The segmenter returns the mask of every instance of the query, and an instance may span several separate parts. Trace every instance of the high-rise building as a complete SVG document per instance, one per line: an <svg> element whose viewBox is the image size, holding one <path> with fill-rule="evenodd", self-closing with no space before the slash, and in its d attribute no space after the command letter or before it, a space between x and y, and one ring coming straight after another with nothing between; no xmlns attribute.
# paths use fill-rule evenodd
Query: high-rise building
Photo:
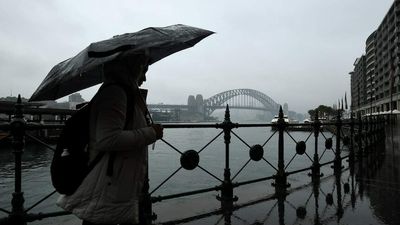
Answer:
<svg viewBox="0 0 400 225"><path fill-rule="evenodd" d="M187 105L188 103L189 111L191 112L195 112L196 110L196 100L194 96L195 95L189 95Z"/></svg>
<svg viewBox="0 0 400 225"><path fill-rule="evenodd" d="M365 81L366 83L365 88L366 86L366 93L365 91L366 96L363 98L367 101L363 103L365 104L363 105L374 102L375 96L375 77L376 55L376 41L375 43L376 37L376 31L375 31L367 38L366 43L365 69L366 69L365 73L366 77ZM368 114L371 110L371 106L370 108Z"/></svg>
<svg viewBox="0 0 400 225"><path fill-rule="evenodd" d="M359 58L357 58L353 64L354 65L354 69L351 73L351 86L352 84L351 93L351 107L353 110L361 107L365 104L366 100L366 80L365 61L365 57L364 55Z"/></svg>
<svg viewBox="0 0 400 225"><path fill-rule="evenodd" d="M388 111L392 109L399 109L400 101L400 58L400 0L395 0L379 26L366 40L365 52L362 57L358 58L354 64L354 69L351 73L351 106L353 111L361 113L363 115L377 112Z"/></svg>

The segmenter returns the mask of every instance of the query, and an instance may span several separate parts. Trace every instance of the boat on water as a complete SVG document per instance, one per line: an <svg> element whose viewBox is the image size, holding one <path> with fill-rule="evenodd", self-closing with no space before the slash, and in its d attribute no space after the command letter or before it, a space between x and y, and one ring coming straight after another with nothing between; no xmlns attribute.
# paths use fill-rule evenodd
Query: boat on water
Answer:
<svg viewBox="0 0 400 225"><path fill-rule="evenodd" d="M279 116L277 115L275 115L273 119L271 121L272 124L276 124L278 122ZM287 115L284 115L283 118L286 123L289 123L289 119Z"/></svg>
<svg viewBox="0 0 400 225"><path fill-rule="evenodd" d="M272 118L271 123L273 126L271 126L271 130L277 130L277 126L274 126L275 125L278 123L279 117L278 115L275 115L273 119ZM283 118L285 123L289 123L289 119L287 115L284 115Z"/></svg>
<svg viewBox="0 0 400 225"><path fill-rule="evenodd" d="M290 125L286 127L286 130L291 131L311 131L314 129L313 126L309 125L313 122L310 120L304 120L303 123L299 123L299 121L297 120L290 120L287 115L284 115L283 118L285 123L290 124ZM271 128L271 130L277 130L277 126L273 126L275 125L277 124L279 117L277 114L271 121L272 126L273 125Z"/></svg>

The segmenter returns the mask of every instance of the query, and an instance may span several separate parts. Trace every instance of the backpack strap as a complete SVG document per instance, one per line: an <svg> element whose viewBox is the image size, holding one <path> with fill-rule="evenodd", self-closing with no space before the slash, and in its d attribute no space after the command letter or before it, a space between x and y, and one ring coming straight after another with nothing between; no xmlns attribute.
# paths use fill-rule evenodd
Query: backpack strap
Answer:
<svg viewBox="0 0 400 225"><path fill-rule="evenodd" d="M132 116L134 112L134 98L131 90L125 85L120 84L116 83L109 84L111 85L116 85L120 87L125 91L127 98L126 116L125 121L124 130L127 130L129 123L133 118ZM112 176L113 174L113 167L114 161L116 154L116 152L111 152L109 158L107 168L107 176Z"/></svg>

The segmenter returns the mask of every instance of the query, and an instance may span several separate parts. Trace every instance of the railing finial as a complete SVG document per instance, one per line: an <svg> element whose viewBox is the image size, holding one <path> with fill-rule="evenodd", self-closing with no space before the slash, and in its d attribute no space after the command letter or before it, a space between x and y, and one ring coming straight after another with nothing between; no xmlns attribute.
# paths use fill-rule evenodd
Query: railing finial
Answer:
<svg viewBox="0 0 400 225"><path fill-rule="evenodd" d="M230 122L231 121L230 118L230 111L229 106L227 103L225 113L224 122Z"/></svg>
<svg viewBox="0 0 400 225"><path fill-rule="evenodd" d="M22 119L23 117L23 112L22 108L23 108L21 96L19 93L17 100L17 103L15 105L15 109L14 118Z"/></svg>
<svg viewBox="0 0 400 225"><path fill-rule="evenodd" d="M280 104L279 115L279 119L283 119L284 116L282 107Z"/></svg>

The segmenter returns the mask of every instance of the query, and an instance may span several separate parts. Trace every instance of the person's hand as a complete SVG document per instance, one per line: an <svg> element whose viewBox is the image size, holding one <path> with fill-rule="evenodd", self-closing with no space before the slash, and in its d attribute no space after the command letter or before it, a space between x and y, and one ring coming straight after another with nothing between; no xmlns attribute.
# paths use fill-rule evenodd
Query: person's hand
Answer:
<svg viewBox="0 0 400 225"><path fill-rule="evenodd" d="M153 124L151 125L154 130L155 130L156 134L156 138L157 140L162 138L163 136L163 128L161 124Z"/></svg>

